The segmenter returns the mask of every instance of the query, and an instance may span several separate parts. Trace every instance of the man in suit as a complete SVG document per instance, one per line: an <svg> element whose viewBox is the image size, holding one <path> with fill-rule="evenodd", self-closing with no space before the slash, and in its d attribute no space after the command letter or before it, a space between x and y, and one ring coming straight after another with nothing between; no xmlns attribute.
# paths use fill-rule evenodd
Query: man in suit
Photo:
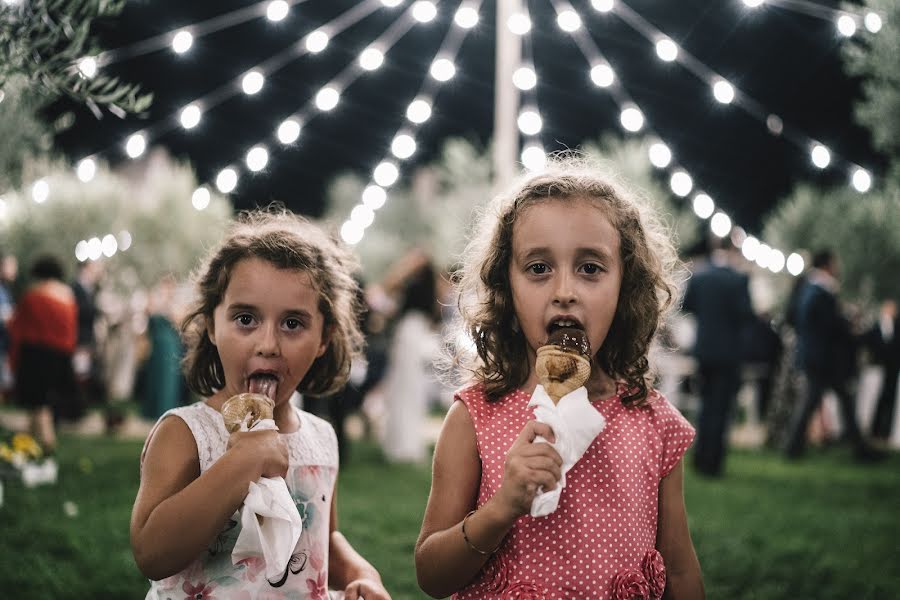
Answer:
<svg viewBox="0 0 900 600"><path fill-rule="evenodd" d="M848 438L854 446L856 459L869 460L880 457L863 440L855 415L855 403L846 384L855 371L855 339L849 322L841 312L837 301L839 265L837 257L831 250L822 250L814 255L807 281L799 292L796 305L797 337L797 362L806 379L807 393L800 411L795 413L790 426L786 453L789 458L799 458L804 452L809 420L819 406L826 391L831 388L838 397L844 427Z"/></svg>
<svg viewBox="0 0 900 600"><path fill-rule="evenodd" d="M883 380L872 424L871 436L885 441L890 438L896 403L898 380L900 376L900 321L897 311L897 303L893 300L885 300L881 306L878 320L870 331L865 336L865 341L871 352L874 362L883 368Z"/></svg>
<svg viewBox="0 0 900 600"><path fill-rule="evenodd" d="M726 437L730 417L741 382L740 370L742 357L741 339L744 330L751 322L753 317L747 277L733 268L732 261L736 260L734 248L728 239L713 241L708 264L697 269L689 281L683 302L683 309L695 315L697 327L696 339L693 351L699 366L701 403L693 464L699 473L713 477L722 476L726 447Z"/></svg>

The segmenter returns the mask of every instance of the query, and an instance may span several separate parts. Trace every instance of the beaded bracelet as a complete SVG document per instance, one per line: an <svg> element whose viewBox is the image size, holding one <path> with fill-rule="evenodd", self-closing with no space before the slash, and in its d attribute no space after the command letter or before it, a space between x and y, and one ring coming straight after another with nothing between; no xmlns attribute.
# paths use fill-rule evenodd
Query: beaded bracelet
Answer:
<svg viewBox="0 0 900 600"><path fill-rule="evenodd" d="M464 518L462 522L462 534L465 541L469 548L482 555L487 556L496 553L502 544L502 540L492 551L484 551L478 548L472 543L467 535L465 527L466 526L466 522L476 511L472 509Z"/></svg>

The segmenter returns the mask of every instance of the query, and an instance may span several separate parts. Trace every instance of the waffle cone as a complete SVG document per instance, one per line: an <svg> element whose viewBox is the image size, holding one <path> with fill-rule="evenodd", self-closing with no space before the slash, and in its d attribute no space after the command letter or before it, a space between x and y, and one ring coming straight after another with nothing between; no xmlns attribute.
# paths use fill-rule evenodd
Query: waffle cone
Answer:
<svg viewBox="0 0 900 600"><path fill-rule="evenodd" d="M226 428L230 434L240 430L242 424L246 423L248 429L253 427L260 420L273 418L274 401L263 394L251 393L242 393L229 398L222 406L221 411Z"/></svg>
<svg viewBox="0 0 900 600"><path fill-rule="evenodd" d="M555 404L564 396L584 385L590 376L591 370L591 362L582 355L565 351L554 345L540 347L537 352L536 373L542 386Z"/></svg>

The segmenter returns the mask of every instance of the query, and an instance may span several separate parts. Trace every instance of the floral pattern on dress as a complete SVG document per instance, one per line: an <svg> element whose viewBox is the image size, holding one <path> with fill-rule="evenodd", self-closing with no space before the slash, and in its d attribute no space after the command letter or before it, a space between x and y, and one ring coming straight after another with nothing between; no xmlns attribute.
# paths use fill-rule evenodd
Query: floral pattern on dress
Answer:
<svg viewBox="0 0 900 600"><path fill-rule="evenodd" d="M166 579L152 582L146 598L194 598L204 600L259 600L292 599L327 600L328 562L330 505L337 474L336 441L333 432L325 422L305 413L301 413L303 431L295 436L288 434L291 451L291 466L284 479L302 519L303 530L292 555L282 574L273 579L267 579L265 560L260 556L246 558L232 565L231 554L241 530L239 510L225 525L203 554L182 571ZM198 440L198 429L205 429L213 458L222 454L227 442L227 436L219 414L203 408L181 407L176 414L186 421ZM305 464L301 461L310 453L314 460L322 460L315 449L334 446L334 464L328 458L321 464Z"/></svg>

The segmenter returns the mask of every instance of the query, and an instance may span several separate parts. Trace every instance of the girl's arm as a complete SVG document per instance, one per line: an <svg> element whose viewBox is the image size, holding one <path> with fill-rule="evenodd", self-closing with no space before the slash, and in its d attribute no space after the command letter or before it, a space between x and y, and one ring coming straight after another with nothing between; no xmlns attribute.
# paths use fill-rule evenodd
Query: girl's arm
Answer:
<svg viewBox="0 0 900 600"><path fill-rule="evenodd" d="M356 600L361 597L367 600L390 600L390 596L383 586L378 571L359 554L355 551L347 540L337 529L337 511L336 507L337 485L335 485L331 505L329 551L329 584L332 588L345 590L345 600Z"/></svg>
<svg viewBox="0 0 900 600"><path fill-rule="evenodd" d="M683 463L680 459L678 463L660 483L659 492L659 513L657 539L657 548L665 560L667 581L664 598L671 600L687 599L692 600L705 598L704 586L700 567L689 532L683 494Z"/></svg>
<svg viewBox="0 0 900 600"><path fill-rule="evenodd" d="M286 475L288 450L275 431L235 433L229 441L229 450L202 476L199 472L199 459L195 441L186 423L179 418L167 418L160 423L150 441L143 464L140 487L134 505L130 529L132 549L137 567L150 579L159 580L181 571L203 552L221 530L226 522L240 506L248 492L249 484L263 476Z"/></svg>
<svg viewBox="0 0 900 600"><path fill-rule="evenodd" d="M561 458L548 444L531 444L538 433L553 442L554 436L548 425L529 422L508 452L503 485L493 497L465 521L468 543L462 534L462 521L476 505L481 475L481 469L473 423L463 402L455 402L449 410L435 449L431 490L415 554L417 578L421 589L435 598L443 598L459 590L475 577L491 556L477 552L473 546L488 553L498 547L518 517L528 512L532 500L539 486L547 490L553 489L560 476Z"/></svg>

